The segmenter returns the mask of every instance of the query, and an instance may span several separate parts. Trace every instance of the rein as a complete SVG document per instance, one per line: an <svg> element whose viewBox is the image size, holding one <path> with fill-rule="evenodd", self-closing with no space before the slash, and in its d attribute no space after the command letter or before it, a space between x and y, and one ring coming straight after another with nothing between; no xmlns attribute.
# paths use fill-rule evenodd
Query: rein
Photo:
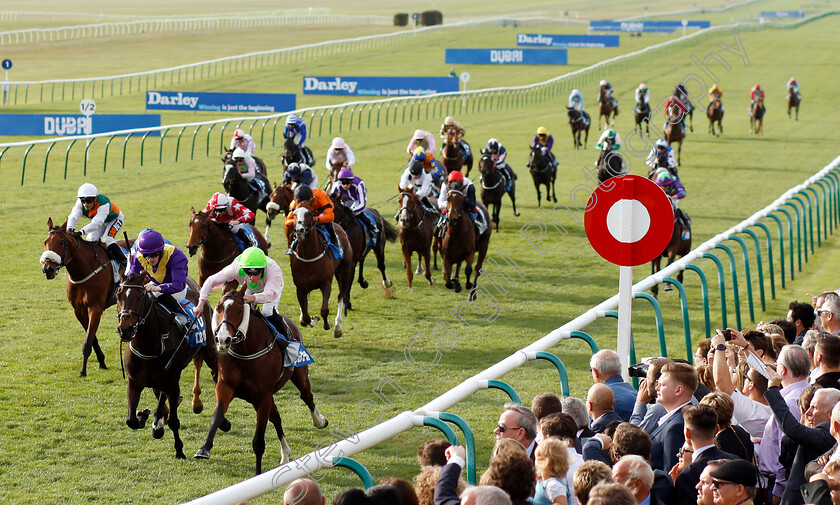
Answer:
<svg viewBox="0 0 840 505"><path fill-rule="evenodd" d="M297 247L292 250L292 254L300 261L306 263L310 263L315 262L319 260L324 257L327 251L328 247L326 240L323 245L324 246L322 252L314 258L302 258L297 252ZM303 223L303 237L305 237L311 233L316 227L314 220L313 219L313 223L310 227ZM309 212L312 212L311 208Z"/></svg>
<svg viewBox="0 0 840 505"><path fill-rule="evenodd" d="M219 260L213 260L206 257L206 255L202 254L202 259L208 263L215 264L223 263L225 264L229 264L231 259L238 254L237 248L234 246L233 252L226 257ZM221 231L207 233L205 237L201 239L195 247L202 247L202 252L204 248L203 246L211 239L222 235ZM211 223L215 224L217 228L221 228L220 224L213 221L205 214L197 213L196 216L201 215L204 220L207 227L212 229Z"/></svg>
<svg viewBox="0 0 840 505"><path fill-rule="evenodd" d="M220 303L226 299L231 298L236 298L243 299L243 303L246 308L245 316L238 326L227 319L222 320L218 325L227 325L234 330L231 342L231 347L236 344L242 343L247 337L248 328L243 332L241 328L243 326L243 322L250 321L250 314L251 306L245 303L243 297L237 293L228 293L221 298ZM274 348L274 338L271 338L266 347L254 353L245 355L237 353L229 347L227 353L232 357L241 360L247 361L256 359L269 353ZM213 333L218 334L218 326Z"/></svg>
<svg viewBox="0 0 840 505"><path fill-rule="evenodd" d="M94 245L89 243L80 237L78 240L78 244L76 249L67 260L64 261L63 254L58 254L62 262L55 268L57 273L62 267L67 265L71 262L82 247L82 243L85 243L95 247ZM76 281L68 274L68 281L72 284L76 285L81 284L87 281L103 270L107 266L108 262L106 260L105 264L100 262L98 267L85 277L83 279ZM60 234L64 237L65 241L63 245L63 251L69 249L70 240L66 232L60 229L53 229L48 232L48 234ZM99 261L95 251L93 252L98 262Z"/></svg>
<svg viewBox="0 0 840 505"><path fill-rule="evenodd" d="M408 225L402 225L406 228L411 229L417 229L425 221L426 213L421 204L417 201L415 205L415 209L410 212L408 207L401 207L399 211L400 216L404 210L409 215ZM412 220L418 212L419 210L420 217L419 221L415 224L411 226ZM407 196L411 199L412 196L417 196L412 193L404 192L399 194L400 197ZM400 219L400 224L402 224L402 219Z"/></svg>
<svg viewBox="0 0 840 505"><path fill-rule="evenodd" d="M131 309L124 309L119 312L118 316L118 321L124 316L132 315L137 315L138 319L135 323L128 327L134 334L128 342L128 347L132 354L146 361L157 359L163 356L165 349L165 340L171 335L171 327L169 332L159 334L160 338L160 351L155 355L143 354L132 345L133 340L138 336L137 331L141 325L145 324L155 306L155 301L144 291L143 303L141 312L146 305L146 301L149 301L145 314ZM145 289L143 285L126 284L121 286L128 289L135 288L143 290Z"/></svg>

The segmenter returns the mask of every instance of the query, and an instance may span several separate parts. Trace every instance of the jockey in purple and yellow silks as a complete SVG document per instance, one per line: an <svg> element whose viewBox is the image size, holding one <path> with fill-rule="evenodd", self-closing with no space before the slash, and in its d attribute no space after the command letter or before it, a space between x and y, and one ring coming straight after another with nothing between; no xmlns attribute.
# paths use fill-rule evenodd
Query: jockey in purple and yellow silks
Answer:
<svg viewBox="0 0 840 505"><path fill-rule="evenodd" d="M552 152L553 142L553 137L547 129L546 127L540 126L537 131L532 142L532 147L539 147L544 155L548 158L551 164L556 167L558 163Z"/></svg>

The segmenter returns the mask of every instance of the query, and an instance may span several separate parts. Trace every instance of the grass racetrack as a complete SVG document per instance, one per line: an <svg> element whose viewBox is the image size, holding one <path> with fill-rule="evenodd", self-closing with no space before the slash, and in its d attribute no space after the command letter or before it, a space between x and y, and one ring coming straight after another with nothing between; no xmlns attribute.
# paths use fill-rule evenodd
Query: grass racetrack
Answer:
<svg viewBox="0 0 840 505"><path fill-rule="evenodd" d="M499 233L493 233L489 256L503 264L498 247L525 273L499 302L497 319L464 310L464 327L449 312L466 298L445 289L438 271L433 287L416 278L414 293L408 295L398 244L386 246L387 272L396 285L396 299L386 299L378 286L378 273L368 260L369 290L352 287L354 311L345 319L345 336L338 340L318 328L304 330L305 342L317 361L310 371L316 403L332 424L318 432L291 385L275 396L294 457L421 405L614 294L619 270L598 257L587 241L581 223L558 217L567 234L548 226L541 253L518 232L529 220L542 219L525 163L526 147L540 124L552 131L560 167L557 184L558 203L571 206L587 181L584 171L596 158L597 126L591 128L588 150L572 152L565 112L565 96L500 112L458 114L476 151L492 135L508 148L508 160L518 173L517 202L523 216L515 219L506 200ZM21 153L10 150L0 165L3 184L0 269L0 461L0 500L24 503L171 503L189 500L251 477L255 465L251 445L255 415L246 402L234 401L228 414L234 429L217 437L211 460L174 460L171 433L153 441L148 429L134 432L125 426L125 383L120 373L114 307L106 311L98 334L110 369L89 368L87 379L77 378L83 334L65 297L66 273L45 281L38 264L48 216L63 222L81 179L81 155L72 157L67 181L51 163L46 184L41 184L36 147L32 155L34 175L19 187ZM689 59L717 50L732 68L711 64L725 94L724 136L707 135L703 100L683 149L680 174L688 195L679 206L692 216L695 247L759 210L838 156L838 122L832 111L840 96L832 85L840 57L827 49L839 43L835 15L792 29L739 30L747 61L717 46L736 45L731 32L719 31L679 45L664 59L637 58L606 75L594 75L580 86L591 114L598 79L609 79L622 108L615 127L624 138L632 128L632 90L646 81L656 103L689 73L711 81ZM171 154L156 164L157 142L150 142L144 167L133 154L124 170L112 167L102 173L101 157L92 157L87 178L124 209L128 234L153 226L180 247L185 246L190 206L200 207L219 187L219 164L214 158L174 163ZM443 47L513 46L514 28L448 34L423 53L430 66L417 65L409 44L335 61L317 60L300 67L258 71L229 82L198 82L192 90L299 92L301 75L441 75ZM357 155L356 173L367 181L370 205L390 219L397 207L392 199L405 159L405 144L416 127L437 132L442 116L420 121L342 133ZM835 287L840 264L836 236L830 237L783 291L776 280L777 296L756 320L784 317L789 301ZM378 479L389 474L411 479L418 471L414 455L419 444L439 433L417 428L354 456ZM479 473L484 469L503 398L501 391L484 391L450 409L472 425L478 445ZM556 74L556 69L465 66L477 87L532 83ZM530 364L504 376L526 402L542 391L560 392L555 370L547 364ZM182 435L189 458L203 441L214 405L209 374L203 376L205 412L194 416L185 401L181 409ZM552 350L567 364L572 394L583 398L589 385L588 350L581 342L564 342ZM420 371L405 361L404 346L419 334L428 337L441 322L457 326L460 338L438 354L431 338L411 355L428 370ZM643 301L635 305L633 324L638 357L659 354L650 307ZM570 70L665 39L622 37L618 51L577 49L569 52ZM684 356L678 296L673 292L660 294L671 356ZM764 136L748 136L749 89L760 82L768 94ZM693 341L704 337L697 276L686 275ZM345 469L324 470L320 485L329 499L338 491L361 483ZM788 119L784 109L785 82L793 75L800 81L804 98L798 122ZM282 265L287 282L280 307L294 319L299 315L287 261L278 245L269 253ZM142 112L142 99L141 95L97 101L101 112ZM615 321L599 321L586 328L604 349L615 346ZM263 468L274 468L280 461L280 444L269 427ZM280 181L276 148L257 146L269 163L270 179ZM309 140L323 174L323 156L332 137L325 135ZM164 123L212 119L201 114L165 114ZM643 158L630 156L632 174L646 174ZM772 1L740 8L754 11L784 8ZM702 259L712 294L716 292L711 261ZM712 327L720 326L719 299L713 294ZM300 96L300 106L340 102L339 96L320 102ZM11 112L59 111L51 107L19 106ZM254 503L282 503L282 493L271 493ZM372 391L383 381L395 385L382 388L386 400ZM145 392L140 408L152 406L152 394ZM185 392L192 374L188 367L181 382ZM65 68L38 78L71 75ZM649 273L645 265L635 271L637 281ZM118 73L103 62L99 75ZM742 326L751 325L743 303ZM742 301L746 294L743 276L740 280Z"/></svg>

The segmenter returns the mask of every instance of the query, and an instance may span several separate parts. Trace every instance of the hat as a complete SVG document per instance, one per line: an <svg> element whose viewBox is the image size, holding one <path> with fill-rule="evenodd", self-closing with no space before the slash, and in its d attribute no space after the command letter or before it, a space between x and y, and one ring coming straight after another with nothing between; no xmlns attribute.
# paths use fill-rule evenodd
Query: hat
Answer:
<svg viewBox="0 0 840 505"><path fill-rule="evenodd" d="M722 480L750 487L756 487L756 467L751 463L742 459L735 459L727 462L721 465L715 470L710 473L711 477Z"/></svg>

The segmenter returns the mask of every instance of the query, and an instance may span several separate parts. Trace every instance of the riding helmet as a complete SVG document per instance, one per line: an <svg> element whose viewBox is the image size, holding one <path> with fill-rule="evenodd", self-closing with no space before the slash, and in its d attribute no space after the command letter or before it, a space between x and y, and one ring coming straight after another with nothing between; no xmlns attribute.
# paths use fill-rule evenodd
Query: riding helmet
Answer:
<svg viewBox="0 0 840 505"><path fill-rule="evenodd" d="M537 131L537 135L548 135L548 131L546 127L542 126L540 127L539 127Z"/></svg>
<svg viewBox="0 0 840 505"><path fill-rule="evenodd" d="M668 143L663 139L659 139L655 144L657 148L666 148L668 147Z"/></svg>
<svg viewBox="0 0 840 505"><path fill-rule="evenodd" d="M500 146L498 140L494 138L491 138L488 142L487 146L490 150L490 151L494 152L498 151Z"/></svg>
<svg viewBox="0 0 840 505"><path fill-rule="evenodd" d="M662 186L666 186L672 184L676 179L666 168L662 167L663 168L658 169L655 175L653 180L657 185Z"/></svg>
<svg viewBox="0 0 840 505"><path fill-rule="evenodd" d="M287 170L287 174L293 179L301 177L302 169L299 163L294 162L288 165Z"/></svg>
<svg viewBox="0 0 840 505"><path fill-rule="evenodd" d="M599 86L603 86L607 85L607 81L605 80L601 80L599 84Z"/></svg>
<svg viewBox="0 0 840 505"><path fill-rule="evenodd" d="M305 202L313 198L313 194L312 190L309 186L305 185L301 185L296 188L294 195L295 201L299 203L301 202Z"/></svg>
<svg viewBox="0 0 840 505"><path fill-rule="evenodd" d="M230 203L230 198L226 195L222 193L218 192L213 195L211 201L211 205L216 211L223 210L227 210Z"/></svg>
<svg viewBox="0 0 840 505"><path fill-rule="evenodd" d="M233 135L235 139L241 139L244 137L245 133L242 129L236 129Z"/></svg>
<svg viewBox="0 0 840 505"><path fill-rule="evenodd" d="M423 164L422 160L413 159L409 166L409 172L412 176L416 177L421 175L423 168Z"/></svg>
<svg viewBox="0 0 840 505"><path fill-rule="evenodd" d="M297 115L291 114L287 117L286 122L286 124L290 125L292 124L296 124L298 119Z"/></svg>
<svg viewBox="0 0 840 505"><path fill-rule="evenodd" d="M449 116L447 116L444 121L444 125L449 126L453 126L455 123L455 121L453 117Z"/></svg>
<svg viewBox="0 0 840 505"><path fill-rule="evenodd" d="M647 87L645 83L641 83L639 86L639 89L643 91L647 89Z"/></svg>
<svg viewBox="0 0 840 505"><path fill-rule="evenodd" d="M79 187L77 195L78 198L83 198L98 197L98 190L93 184L89 183L84 183Z"/></svg>
<svg viewBox="0 0 840 505"><path fill-rule="evenodd" d="M351 169L347 168L344 168L339 171L338 175L338 179L341 180L346 180L350 181L351 180L355 177Z"/></svg>
<svg viewBox="0 0 840 505"><path fill-rule="evenodd" d="M464 178L462 172L458 171L459 170L455 170L451 172L450 172L448 176L448 182L459 181L459 182L463 182Z"/></svg>
<svg viewBox="0 0 840 505"><path fill-rule="evenodd" d="M343 149L347 147L346 143L343 138L339 137L335 137L332 142L331 144L331 148L334 149Z"/></svg>
<svg viewBox="0 0 840 505"><path fill-rule="evenodd" d="M243 251L243 252L237 259L240 266L239 275L244 277L245 275L244 269L257 268L265 268L267 263L265 254L259 247L251 246Z"/></svg>
<svg viewBox="0 0 840 505"><path fill-rule="evenodd" d="M246 155L245 151L240 148L236 148L233 152L231 157L235 160L240 159L244 160L244 159Z"/></svg>
<svg viewBox="0 0 840 505"><path fill-rule="evenodd" d="M422 140L426 138L426 133L425 131L421 129L417 129L414 133L414 137L412 137L416 140Z"/></svg>
<svg viewBox="0 0 840 505"><path fill-rule="evenodd" d="M154 230L150 229L144 231L139 237L137 241L138 245L138 252L143 255L153 254L164 250L164 240L161 234Z"/></svg>
<svg viewBox="0 0 840 505"><path fill-rule="evenodd" d="M419 147L416 147L413 153L413 159L418 160L425 160L426 158L426 150L421 146L417 146Z"/></svg>

